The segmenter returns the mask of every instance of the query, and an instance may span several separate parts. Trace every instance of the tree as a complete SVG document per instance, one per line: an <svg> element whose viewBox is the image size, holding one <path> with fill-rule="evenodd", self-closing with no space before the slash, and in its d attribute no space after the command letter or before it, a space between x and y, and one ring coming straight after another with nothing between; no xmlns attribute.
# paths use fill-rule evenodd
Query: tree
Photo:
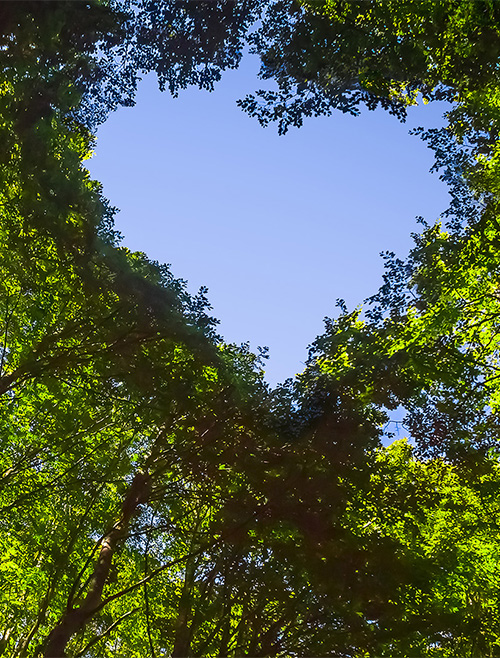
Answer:
<svg viewBox="0 0 500 658"><path fill-rule="evenodd" d="M214 656L491 655L499 646L497 579L498 518L497 391L497 273L493 206L486 194L495 151L484 164L478 156L480 131L471 112L461 137L473 147L452 158L449 133L428 133L441 165L454 188L453 232L427 227L406 264L389 256L386 281L365 318L345 310L312 345L305 372L271 392L263 382L261 362L247 347L226 345L217 334L204 289L193 298L167 268L119 247L111 209L81 163L93 142L90 130L118 104L130 104L140 72L156 70L161 84L175 93L189 83L210 87L225 67L237 65L246 31L255 17L253 3L164 3L3 3L1 126L2 135L0 219L0 425L1 623L0 652L10 656ZM484 44L489 29L496 49L495 6L482 13L474 2L393 5L324 4L325 15L276 3L255 41L280 82L290 70L273 66L265 39L291 34L314 65L315 45L302 38L321 30L350 36L340 42L339 71L357 76L352 88L335 97L340 107L380 101L399 114L419 89L430 95L483 93L497 72L493 66L482 76L460 77L477 52L462 51L456 34L486 20ZM399 441L386 450L379 445L388 411L403 403L418 447ZM423 25L406 41L400 27L404 21ZM351 66L364 42L368 38L362 66ZM430 63L441 47L446 55L437 71ZM379 44L378 60L367 56ZM438 24L437 47L430 37Z"/></svg>
<svg viewBox="0 0 500 658"><path fill-rule="evenodd" d="M23 0L2 2L0 17L3 27L1 65L6 80L18 82L17 93L12 98L21 125L27 126L55 112L74 119L88 128L93 128L119 105L133 105L137 84L143 74L153 71L157 73L160 87L175 95L190 84L211 90L224 69L237 67L241 56L243 37L256 16L256 3L252 0L239 0L186 3L179 0L134 0L120 1L87 0L71 5L63 0Z"/></svg>
<svg viewBox="0 0 500 658"><path fill-rule="evenodd" d="M254 49L262 59L261 77L277 81L278 92L261 92L242 101L241 105L264 124L278 119L280 132L285 132L290 125L300 126L304 116L328 114L335 110L357 114L362 103L371 109L381 105L403 120L408 106L415 103L420 93L425 102L436 99L456 102L457 106L451 113L452 123L457 131L464 130L461 121L474 121L476 129L485 127L488 118L477 113L478 106L498 85L497 61L500 47L498 5L492 1L456 0L422 3L373 0L363 3L347 0L307 1L281 0L270 5L259 28L251 37ZM494 111L492 104L488 104L488 114Z"/></svg>

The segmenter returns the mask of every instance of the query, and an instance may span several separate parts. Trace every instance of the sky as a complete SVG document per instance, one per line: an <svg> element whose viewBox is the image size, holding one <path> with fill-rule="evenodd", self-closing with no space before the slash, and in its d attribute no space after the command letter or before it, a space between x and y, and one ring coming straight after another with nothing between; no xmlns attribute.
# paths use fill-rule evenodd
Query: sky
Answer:
<svg viewBox="0 0 500 658"><path fill-rule="evenodd" d="M195 293L202 285L208 286L213 315L221 321L218 330L228 342L250 342L251 349L268 345L271 355L266 364L266 378L272 386L303 370L309 344L323 331L323 318L337 316L336 299L343 298L352 309L379 288L384 267L379 253L388 250L404 256L412 246L410 233L421 229L415 219L418 215L433 223L449 204L447 189L436 174L431 175L432 153L418 137L407 134L411 128L421 125L432 127L440 124L443 107L431 105L411 108L405 125L382 110L364 111L357 117L336 113L330 117L307 118L303 126L278 137L276 125L263 128L236 106L236 100L264 85L257 78L258 60L248 55L238 70L226 72L212 93L191 88L174 98L159 92L154 75L148 76L140 83L135 108L118 108L98 130L95 154L86 164L94 178L102 182L106 198L120 210L115 220L127 248L143 251L152 259L170 264L174 276L187 280L189 292Z"/></svg>

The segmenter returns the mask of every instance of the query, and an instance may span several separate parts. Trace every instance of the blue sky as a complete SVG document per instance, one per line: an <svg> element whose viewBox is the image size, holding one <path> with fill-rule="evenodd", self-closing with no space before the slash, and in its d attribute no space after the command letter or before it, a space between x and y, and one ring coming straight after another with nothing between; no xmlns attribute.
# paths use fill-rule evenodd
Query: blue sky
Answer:
<svg viewBox="0 0 500 658"><path fill-rule="evenodd" d="M119 108L99 130L95 155L87 164L93 177L103 182L105 194L121 211L115 219L125 245L171 265L174 275L187 280L191 293L206 284L215 315L221 322L219 330L229 342L250 341L252 347L268 345L271 350L265 376L272 385L302 371L308 344L323 330L323 317L336 315L335 300L343 297L350 308L356 306L380 287L382 271L381 251L390 250L404 256L411 246L410 232L420 230L414 218L420 214L432 223L449 204L445 185L429 172L433 155L418 137L407 135L410 127L439 125L443 108L430 105L411 109L406 125L382 111L364 112L358 118L340 114L306 120L304 126L279 137L275 125L265 129L238 108L235 101L263 85L257 78L258 62L248 55L239 70L226 72L213 93L188 88L176 99L158 91L153 75L141 82L135 108Z"/></svg>

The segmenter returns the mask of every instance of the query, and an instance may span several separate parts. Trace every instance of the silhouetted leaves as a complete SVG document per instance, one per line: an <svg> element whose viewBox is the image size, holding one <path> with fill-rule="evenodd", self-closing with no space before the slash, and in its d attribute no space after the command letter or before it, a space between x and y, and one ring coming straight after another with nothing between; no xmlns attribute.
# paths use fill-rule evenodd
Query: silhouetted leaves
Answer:
<svg viewBox="0 0 500 658"><path fill-rule="evenodd" d="M435 2L187 2L5 2L1 4L0 169L0 587L1 653L11 656L395 656L494 656L500 649L498 515L498 335L499 303L497 141L498 5L470 0ZM94 143L90 131L119 105L132 105L139 76L153 70L173 95L190 84L211 90L223 70L237 65L247 38L262 57L264 78L277 80L279 89L241 103L264 123L277 119L282 133L309 115L381 105L400 118L417 96L454 101L449 128L424 134L436 155L436 166L453 191L447 227L426 225L406 261L388 253L384 283L363 314L340 305L340 314L311 345L304 373L270 391L263 379L264 350L252 355L248 345L228 345L217 335L205 287L193 298L166 267L119 246L112 209L81 164ZM381 444L391 412L403 406L412 440Z"/></svg>

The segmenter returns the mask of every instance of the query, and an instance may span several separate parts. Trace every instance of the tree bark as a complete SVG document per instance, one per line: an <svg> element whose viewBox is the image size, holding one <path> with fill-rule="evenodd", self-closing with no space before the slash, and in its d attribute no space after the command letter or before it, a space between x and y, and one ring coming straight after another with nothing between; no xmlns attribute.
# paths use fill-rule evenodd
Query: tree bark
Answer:
<svg viewBox="0 0 500 658"><path fill-rule="evenodd" d="M230 564L229 555L224 555L224 581L222 593L222 617L221 621L222 631L218 654L218 658L226 658L228 655L228 646L231 633L231 622L232 600L232 596L230 578Z"/></svg>
<svg viewBox="0 0 500 658"><path fill-rule="evenodd" d="M176 623L174 645L172 653L172 658L187 658L190 652L191 634L190 622L192 589L194 584L194 580L196 568L196 557L190 557L187 561L186 565L184 582L178 608Z"/></svg>
<svg viewBox="0 0 500 658"><path fill-rule="evenodd" d="M82 630L95 613L101 601L103 590L109 575L113 557L120 543L125 536L132 519L137 512L140 504L146 501L149 490L150 475L142 473L136 473L122 506L121 515L119 520L106 535L102 541L98 559L94 567L87 592L85 596L76 607L70 606L48 636L45 647L44 658L64 658L66 647L72 636Z"/></svg>

